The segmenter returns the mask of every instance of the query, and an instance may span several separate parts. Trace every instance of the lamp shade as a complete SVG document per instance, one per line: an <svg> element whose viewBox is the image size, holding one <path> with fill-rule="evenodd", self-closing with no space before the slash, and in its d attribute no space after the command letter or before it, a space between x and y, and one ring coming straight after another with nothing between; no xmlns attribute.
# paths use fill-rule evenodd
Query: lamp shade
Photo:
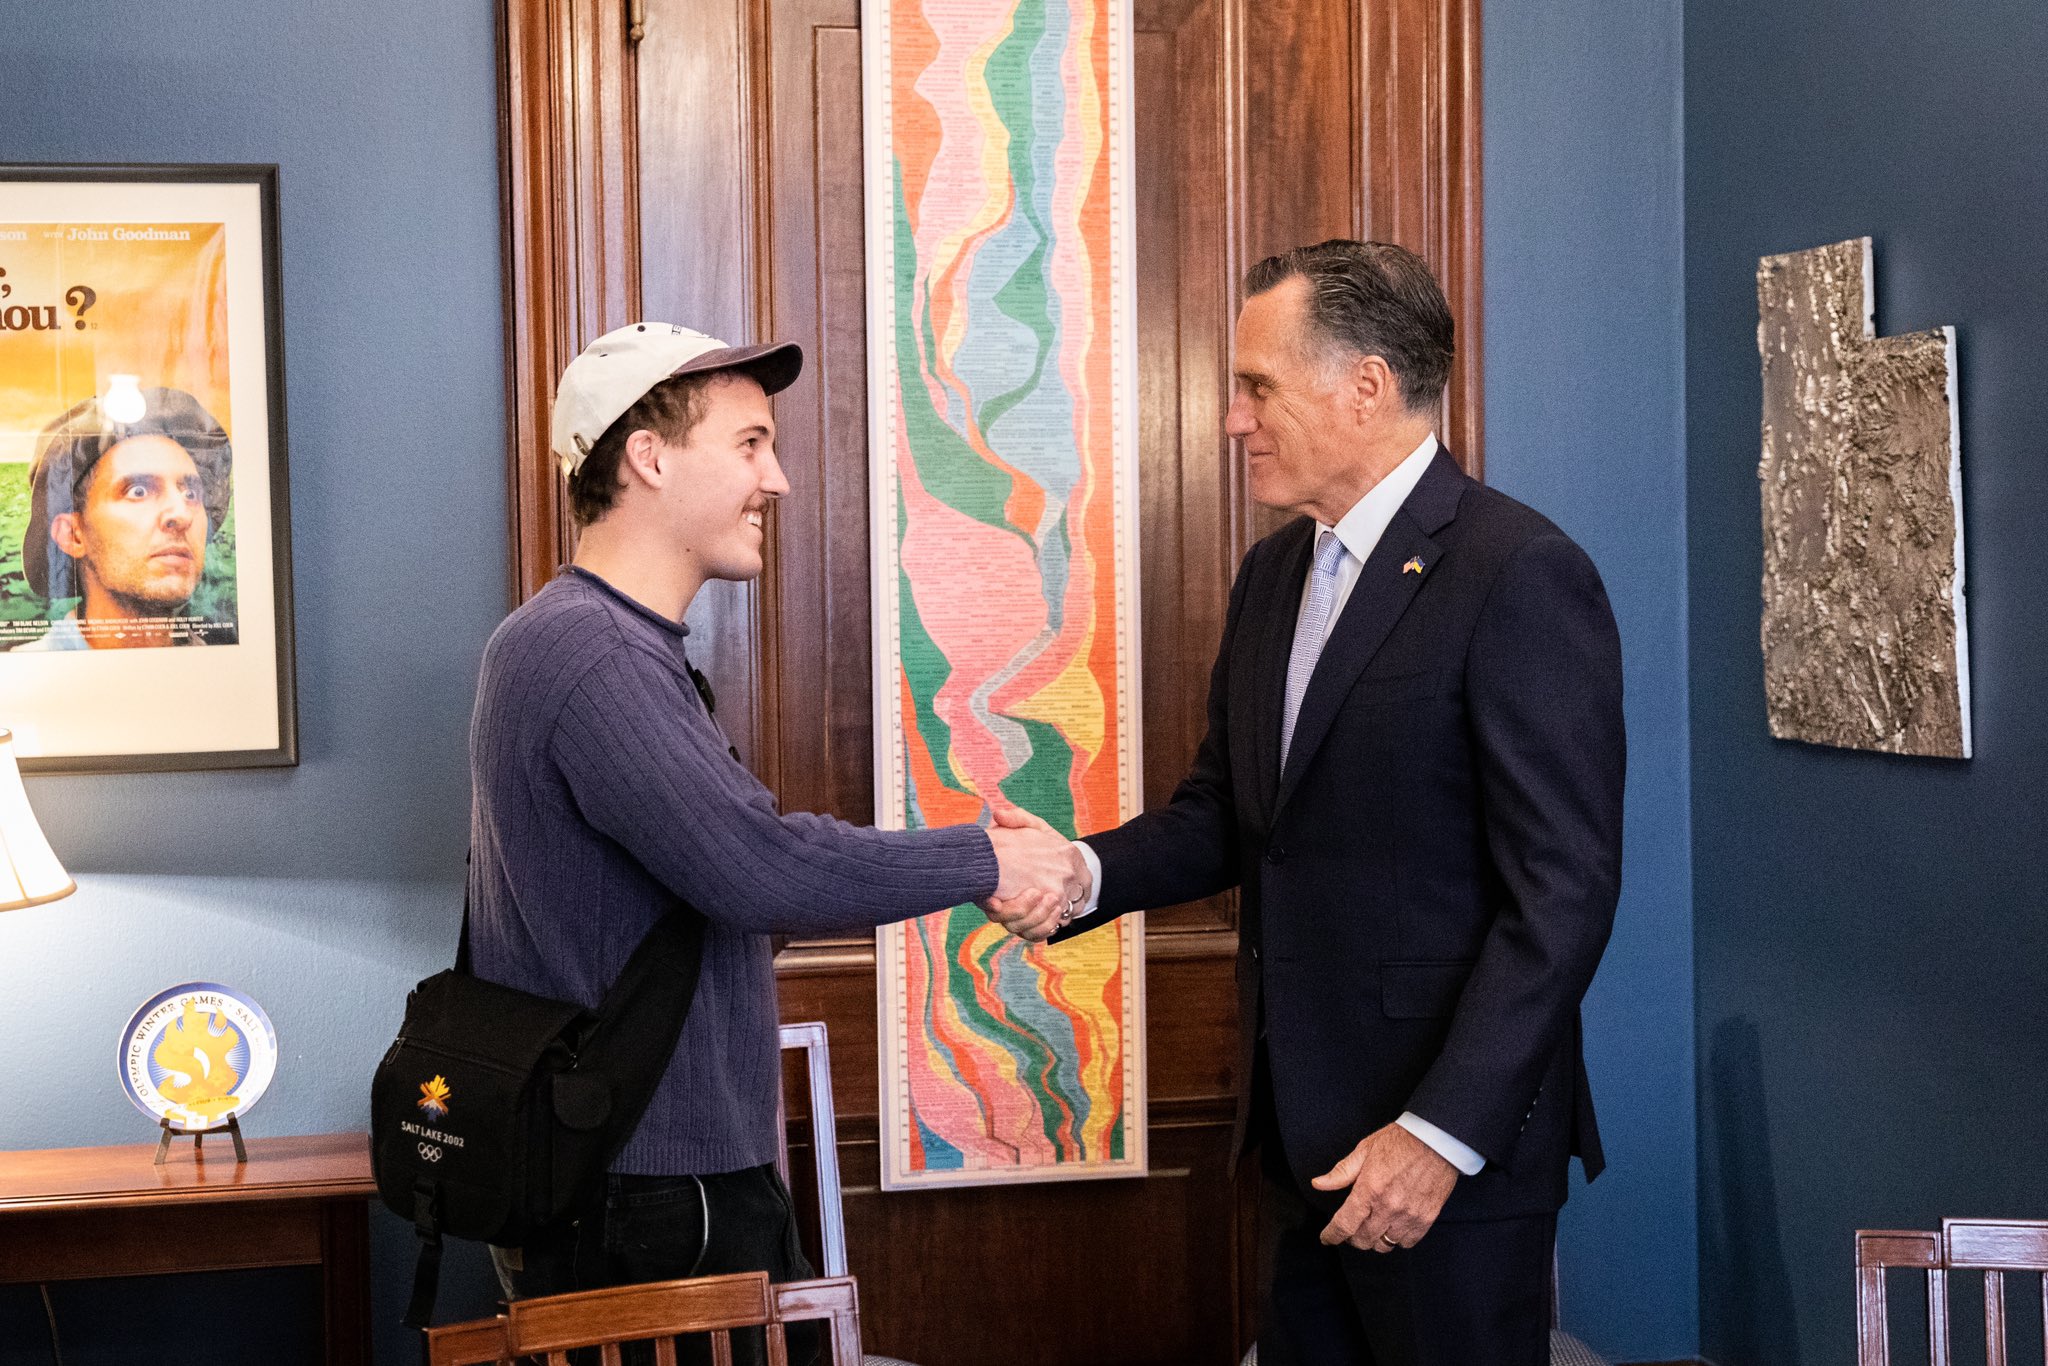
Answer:
<svg viewBox="0 0 2048 1366"><path fill-rule="evenodd" d="M0 728L0 910L11 910L57 900L72 893L77 888L51 849L33 813L17 766L12 732Z"/></svg>

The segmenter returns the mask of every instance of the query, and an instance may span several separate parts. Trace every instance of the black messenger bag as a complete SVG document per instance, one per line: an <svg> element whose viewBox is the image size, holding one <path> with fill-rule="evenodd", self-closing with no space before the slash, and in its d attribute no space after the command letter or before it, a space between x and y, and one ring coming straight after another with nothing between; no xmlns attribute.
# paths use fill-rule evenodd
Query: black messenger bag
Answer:
<svg viewBox="0 0 2048 1366"><path fill-rule="evenodd" d="M470 974L467 906L456 967L420 981L408 997L404 1023L373 1077L371 1105L371 1153L374 1178L384 1205L414 1224L422 1242L406 1324L423 1328L431 1320L444 1235L516 1247L547 1231L594 1196L611 1160L630 1137L674 1051L696 989L703 953L704 919L681 900L647 934L595 1011L480 979Z"/></svg>

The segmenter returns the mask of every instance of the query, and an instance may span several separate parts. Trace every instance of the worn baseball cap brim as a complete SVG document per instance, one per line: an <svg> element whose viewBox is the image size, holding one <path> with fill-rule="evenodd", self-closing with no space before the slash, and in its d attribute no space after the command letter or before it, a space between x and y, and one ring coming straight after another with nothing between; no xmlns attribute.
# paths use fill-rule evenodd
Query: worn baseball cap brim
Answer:
<svg viewBox="0 0 2048 1366"><path fill-rule="evenodd" d="M729 374L750 377L769 395L785 390L798 378L802 367L802 349L790 342L768 342L739 346L674 323L642 322L615 329L589 343L567 367L557 388L550 423L550 446L565 474L574 474L583 460L634 405L658 385L672 378Z"/></svg>
<svg viewBox="0 0 2048 1366"><path fill-rule="evenodd" d="M773 395L791 386L801 374L803 359L801 348L795 343L780 342L749 346L720 348L703 353L670 372L670 378L719 371L736 371L756 380L767 394Z"/></svg>

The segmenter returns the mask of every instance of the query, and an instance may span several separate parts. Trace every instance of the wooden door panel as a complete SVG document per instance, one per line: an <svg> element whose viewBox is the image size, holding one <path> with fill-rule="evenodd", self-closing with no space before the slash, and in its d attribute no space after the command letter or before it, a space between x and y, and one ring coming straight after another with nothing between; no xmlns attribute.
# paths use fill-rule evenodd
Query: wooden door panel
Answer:
<svg viewBox="0 0 2048 1366"><path fill-rule="evenodd" d="M928 1366L1058 1363L1065 1366L1227 1366L1236 1361L1238 1255L1231 1241L1238 1195L1229 1164L1230 1125L1208 1121L1180 1122L1154 1115L1150 1177L1004 1188L881 1193L876 1152L871 1139L841 1137L850 1269L860 1283L864 1348ZM808 1198L809 1148L792 1145L792 1169L799 1174L799 1208Z"/></svg>
<svg viewBox="0 0 2048 1366"><path fill-rule="evenodd" d="M783 1019L828 1021L850 1264L861 1285L867 1348L930 1366L1002 1366L1044 1362L1219 1365L1236 1360L1245 1316L1241 1263L1250 1191L1233 1180L1230 1146L1235 1111L1237 1034L1231 961L1207 953L1182 954L1172 935L1148 957L1151 1174L1143 1179L885 1193L879 1189L878 1088L873 958L829 960L825 950L786 954L781 986ZM798 1058L784 1060L795 1192L806 1229L816 1227L808 1106Z"/></svg>
<svg viewBox="0 0 2048 1366"><path fill-rule="evenodd" d="M626 44L622 0L503 0L514 557L523 597L570 551L546 444L548 381L589 337L634 315L692 324L737 343L777 337L803 345L805 379L776 400L779 451L793 488L769 519L766 572L755 585L711 584L691 610L691 654L712 678L728 733L787 810L821 810L861 824L874 818L860 9L858 0L638 0L646 38ZM1278 522L1250 505L1241 466L1221 432L1239 278L1260 255L1336 235L1380 236L1422 250L1443 277L1461 344L1443 431L1469 469L1479 470L1478 17L1470 0L1135 0L1133 88L1137 257L1143 804L1164 804L1204 735L1208 678L1236 566L1250 540ZM796 943L778 958L784 1019L823 1019L830 1026L849 1242L869 1345L932 1366L1234 1362L1250 1331L1251 1185L1227 1152L1238 1087L1234 896L1149 915L1146 942L1152 1171L1146 1179L881 1194L873 940ZM796 1086L792 1132L808 1130Z"/></svg>
<svg viewBox="0 0 2048 1366"><path fill-rule="evenodd" d="M654 0L647 7L646 35L637 46L641 316L689 326L737 345L764 337L758 213L762 128L756 112L761 62L752 6L742 1ZM750 766L773 787L779 778L777 754L761 702L774 666L764 649L763 598L774 591L775 524L767 532L770 572L755 584L707 583L688 612L691 659L712 679L721 723Z"/></svg>
<svg viewBox="0 0 2048 1366"><path fill-rule="evenodd" d="M784 1018L827 1021L848 1188L847 1230L869 1341L931 1366L1035 1361L1195 1362L1235 1359L1235 1186L1224 1176L1237 1081L1232 921L1227 903L1153 915L1151 1099L1159 1174L1142 1181L881 1194L873 940L797 944L781 960ZM722 168L689 190L670 180L666 207L643 204L644 220L686 237L689 212L720 223L720 241L745 224L742 206L707 202L750 166L757 179L760 278L744 298L729 280L691 284L676 261L648 269L648 293L713 311L731 339L789 338L806 350L806 381L776 399L778 445L793 491L776 510L751 624L739 610L708 612L691 640L730 717L735 694L754 703L745 752L788 809L822 810L860 823L873 819L865 271L859 15L853 0L773 0L719 12L722 38L700 71L725 100L750 100L750 127L722 155ZM1163 800L1199 741L1207 674L1242 533L1224 518L1233 466L1219 428L1229 276L1214 188L1222 180L1218 5L1161 7L1173 28L1147 34L1140 58L1149 136L1141 138L1139 256L1158 262L1141 280L1141 316L1165 320L1141 338L1141 486L1167 537L1141 551L1148 658L1144 740L1154 775L1146 800ZM1044 1247L1107 1220L1129 1229L1127 1255L1142 1301L1092 1275L1075 1276L1063 1312L1048 1317L1041 1297L1066 1285L992 1292L979 1281L1026 1247ZM648 163L688 120L691 102L668 95L644 64L641 138ZM676 0L651 0L648 43L655 43ZM732 651L749 626L759 634L750 658ZM706 10L690 4L694 39L702 42ZM1210 567L1188 582L1180 570L1190 559ZM732 75L741 46L752 84ZM1181 207L1203 205L1186 226Z"/></svg>
<svg viewBox="0 0 2048 1366"><path fill-rule="evenodd" d="M806 349L806 382L777 401L778 444L793 490L779 511L773 627L780 664L767 705L775 723L783 777L777 790L786 809L825 811L862 824L873 820L864 221L859 13L854 0L776 0L769 10L768 148L770 318L774 336L798 341Z"/></svg>
<svg viewBox="0 0 2048 1366"><path fill-rule="evenodd" d="M1134 98L1139 330L1140 588L1144 807L1163 806L1190 765L1205 731L1208 683L1236 563L1248 543L1243 472L1220 428L1228 388L1227 339L1236 277L1222 187L1228 185L1223 8L1221 0L1168 0L1138 7L1134 24ZM1227 896L1148 915L1148 935L1212 931L1210 952L1234 954L1235 897Z"/></svg>
<svg viewBox="0 0 2048 1366"><path fill-rule="evenodd" d="M858 11L852 0L774 0L765 55L768 278L760 290L770 323L759 334L798 341L807 351L807 381L777 401L778 445L794 489L776 513L770 572L760 584L763 735L757 767L773 767L785 809L822 810L862 823L873 819L872 716L864 233ZM1163 802L1190 762L1202 732L1207 677L1242 536L1223 511L1241 501L1241 474L1220 431L1229 290L1223 223L1213 190L1223 179L1218 4L1159 6L1160 30L1140 30L1138 47L1140 335L1140 470L1145 529L1141 553L1146 803ZM1227 905L1155 914L1154 929L1231 927ZM721 698L747 680L713 673ZM1208 573L1183 575L1188 564L1210 566Z"/></svg>
<svg viewBox="0 0 2048 1366"><path fill-rule="evenodd" d="M1295 246L1355 234L1360 129L1351 67L1353 0L1259 0L1244 9L1244 114L1245 122L1244 265Z"/></svg>
<svg viewBox="0 0 2048 1366"><path fill-rule="evenodd" d="M1457 352L1439 432L1469 473L1479 477L1484 467L1478 363L1482 353L1479 240L1479 17L1475 0L1360 0L1352 21L1361 160L1353 180L1358 194L1355 235L1401 243L1425 255L1436 271L1454 311Z"/></svg>

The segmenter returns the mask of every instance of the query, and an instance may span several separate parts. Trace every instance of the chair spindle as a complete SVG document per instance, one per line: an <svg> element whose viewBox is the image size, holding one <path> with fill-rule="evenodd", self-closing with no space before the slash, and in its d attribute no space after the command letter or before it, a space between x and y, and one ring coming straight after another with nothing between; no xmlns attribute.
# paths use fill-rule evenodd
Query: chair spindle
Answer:
<svg viewBox="0 0 2048 1366"><path fill-rule="evenodd" d="M2007 1366L2003 1273L1988 1269L1984 1274L1984 1301L1986 1336L1986 1354L1987 1366Z"/></svg>
<svg viewBox="0 0 2048 1366"><path fill-rule="evenodd" d="M1951 1366L1949 1342L1948 1288L1946 1270L1935 1268L1928 1272L1929 1333L1931 1366Z"/></svg>

